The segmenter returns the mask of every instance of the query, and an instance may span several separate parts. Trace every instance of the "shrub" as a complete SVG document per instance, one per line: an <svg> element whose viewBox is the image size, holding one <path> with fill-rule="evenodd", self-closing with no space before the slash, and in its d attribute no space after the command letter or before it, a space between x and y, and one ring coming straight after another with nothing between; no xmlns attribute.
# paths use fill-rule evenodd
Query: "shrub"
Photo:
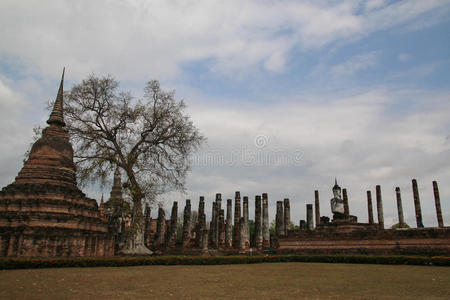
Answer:
<svg viewBox="0 0 450 300"><path fill-rule="evenodd" d="M99 257L57 258L0 258L0 269L46 268L73 267L113 267L147 265L211 265L234 264L272 263L283 262L312 262L335 263L383 264L398 265L400 264L421 265L450 266L450 257L433 257L407 256L381 256L359 255L271 255L265 256L261 255L251 256L168 256L146 257Z"/></svg>

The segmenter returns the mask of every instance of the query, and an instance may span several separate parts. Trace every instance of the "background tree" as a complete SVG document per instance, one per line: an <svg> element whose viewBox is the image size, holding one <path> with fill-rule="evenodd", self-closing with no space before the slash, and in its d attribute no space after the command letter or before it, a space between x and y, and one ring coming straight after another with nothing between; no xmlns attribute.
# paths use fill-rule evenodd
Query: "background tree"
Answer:
<svg viewBox="0 0 450 300"><path fill-rule="evenodd" d="M75 150L78 177L82 183L100 181L103 185L117 164L126 175L124 187L133 202L131 233L127 245L128 252L137 253L145 249L143 242L143 216L142 209L143 201L154 202L157 195L172 190L184 190L186 175L190 167L189 156L200 146L204 139L185 112L185 103L174 99L174 92L166 92L161 89L158 81L152 80L146 84L143 100L136 100L127 92L119 92L118 82L111 77L98 78L92 75L75 86L65 95L65 118Z"/></svg>

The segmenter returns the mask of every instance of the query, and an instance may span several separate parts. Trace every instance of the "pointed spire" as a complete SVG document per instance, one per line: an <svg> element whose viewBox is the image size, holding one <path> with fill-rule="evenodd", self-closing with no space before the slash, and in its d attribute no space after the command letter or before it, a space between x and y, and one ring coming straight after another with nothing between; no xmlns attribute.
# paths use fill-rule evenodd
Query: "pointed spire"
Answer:
<svg viewBox="0 0 450 300"><path fill-rule="evenodd" d="M102 192L101 202L100 205L103 205L104 203L104 197Z"/></svg>
<svg viewBox="0 0 450 300"><path fill-rule="evenodd" d="M336 176L335 179L335 184L333 188L333 190L336 189L340 189L339 185L338 187Z"/></svg>
<svg viewBox="0 0 450 300"><path fill-rule="evenodd" d="M117 187L120 187L121 185L121 176L119 168L119 166L117 166L114 174L114 183L113 185Z"/></svg>
<svg viewBox="0 0 450 300"><path fill-rule="evenodd" d="M48 120L47 121L48 124L55 124L60 126L63 127L66 125L64 121L63 112L63 87L64 79L65 67L64 67L61 80L60 85L53 109Z"/></svg>

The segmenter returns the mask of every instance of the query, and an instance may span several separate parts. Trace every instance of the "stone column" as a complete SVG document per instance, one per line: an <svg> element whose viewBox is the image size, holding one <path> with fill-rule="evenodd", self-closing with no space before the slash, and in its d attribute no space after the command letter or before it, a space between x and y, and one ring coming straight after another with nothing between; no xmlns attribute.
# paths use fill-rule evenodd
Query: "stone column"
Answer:
<svg viewBox="0 0 450 300"><path fill-rule="evenodd" d="M417 226L418 228L422 228L424 227L422 219L422 215L421 208L420 199L419 195L417 182L416 179L413 179L412 182L413 194L414 198L414 202L416 219Z"/></svg>
<svg viewBox="0 0 450 300"><path fill-rule="evenodd" d="M256 196L255 199L255 246L258 250L262 249L263 241L262 230L262 226L261 205L261 196Z"/></svg>
<svg viewBox="0 0 450 300"><path fill-rule="evenodd" d="M371 195L371 191L368 190L367 192L367 196L368 212L368 223L370 224L374 224L373 212L372 199Z"/></svg>
<svg viewBox="0 0 450 300"><path fill-rule="evenodd" d="M213 205L211 223L209 227L210 234L211 238L211 243L216 249L219 243L219 213L217 207L217 202L215 201L214 200Z"/></svg>
<svg viewBox="0 0 450 300"><path fill-rule="evenodd" d="M313 208L312 204L308 204L306 205L307 211L307 229L308 231L312 231L314 229L313 214Z"/></svg>
<svg viewBox="0 0 450 300"><path fill-rule="evenodd" d="M395 188L397 204L398 214L399 226L400 228L404 227L405 221L404 223L404 218L402 204L401 196L401 192L399 187L397 187Z"/></svg>
<svg viewBox="0 0 450 300"><path fill-rule="evenodd" d="M270 247L270 226L269 222L268 203L268 197L267 193L263 193L262 196L262 200L263 204L262 209L262 227L263 243L263 247Z"/></svg>
<svg viewBox="0 0 450 300"><path fill-rule="evenodd" d="M204 253L208 252L208 230L205 228L202 233L201 244L202 253Z"/></svg>
<svg viewBox="0 0 450 300"><path fill-rule="evenodd" d="M316 228L320 223L320 210L319 195L319 191L317 190L315 190L315 216Z"/></svg>
<svg viewBox="0 0 450 300"><path fill-rule="evenodd" d="M437 182L435 181L433 181L433 190L434 194L436 211L438 226L439 227L441 228L444 227L443 219L442 214L441 208L439 191Z"/></svg>
<svg viewBox="0 0 450 300"><path fill-rule="evenodd" d="M165 231L166 227L165 212L163 208L161 207L159 207L158 212L157 227L155 237L155 245L153 245L157 248L161 247L164 243Z"/></svg>
<svg viewBox="0 0 450 300"><path fill-rule="evenodd" d="M221 193L217 193L216 196L216 200L218 212L220 212L220 210L222 209L221 202L222 204L222 199L221 195L222 197Z"/></svg>
<svg viewBox="0 0 450 300"><path fill-rule="evenodd" d="M278 237L284 235L284 225L283 206L283 201L277 201L276 219L275 228L276 234Z"/></svg>
<svg viewBox="0 0 450 300"><path fill-rule="evenodd" d="M198 218L196 232L196 246L200 248L202 247L202 244L203 230L206 229L206 217L204 209L205 205L204 198L203 196L200 196L199 203L198 214Z"/></svg>
<svg viewBox="0 0 450 300"><path fill-rule="evenodd" d="M241 217L240 220L240 224L241 226L239 227L240 231L239 236L239 250L241 251L245 251L246 247L246 239L245 226L243 226L245 222L245 218L243 217Z"/></svg>
<svg viewBox="0 0 450 300"><path fill-rule="evenodd" d="M300 220L299 226L300 228L300 230L305 231L307 226L306 225L306 221L304 220Z"/></svg>
<svg viewBox="0 0 450 300"><path fill-rule="evenodd" d="M222 208L219 212L219 225L218 244L218 248L222 248L222 250L225 246L225 229L224 214L225 214L223 209Z"/></svg>
<svg viewBox="0 0 450 300"><path fill-rule="evenodd" d="M150 207L148 203L145 204L144 221L144 245L148 247L149 247L150 243L149 231L149 227L151 222L151 212Z"/></svg>
<svg viewBox="0 0 450 300"><path fill-rule="evenodd" d="M288 233L288 232L290 225L290 205L289 200L290 199L286 198L284 200L284 233L287 237Z"/></svg>
<svg viewBox="0 0 450 300"><path fill-rule="evenodd" d="M187 248L189 246L191 238L191 204L189 198L188 200L187 198L186 203L184 210L183 221L183 227L182 246L183 248Z"/></svg>
<svg viewBox="0 0 450 300"><path fill-rule="evenodd" d="M348 220L350 219L349 206L348 200L347 189L345 188L343 188L343 196L344 212L344 216L346 220Z"/></svg>
<svg viewBox="0 0 450 300"><path fill-rule="evenodd" d="M169 231L167 237L167 246L170 247L175 247L176 243L177 235L177 231L178 211L178 205L176 201L173 203L171 215Z"/></svg>
<svg viewBox="0 0 450 300"><path fill-rule="evenodd" d="M243 198L243 215L244 221L243 225L241 222L241 226L244 226L245 240L245 244L246 248L249 248L250 244L250 239L249 220L249 215L248 198L249 197L245 196Z"/></svg>
<svg viewBox="0 0 450 300"><path fill-rule="evenodd" d="M225 238L225 247L230 248L232 247L232 217L233 219L232 212L232 201L233 200L229 199L227 201L227 212L226 219Z"/></svg>
<svg viewBox="0 0 450 300"><path fill-rule="evenodd" d="M234 219L233 238L233 243L234 247L238 249L240 246L239 240L240 238L240 226L241 212L241 208L240 199L241 201L240 192L236 190L235 197L235 202Z"/></svg>
<svg viewBox="0 0 450 300"><path fill-rule="evenodd" d="M214 201L212 204L212 214L210 224L209 233L210 245L216 246L215 245L216 237L215 239L216 233L215 231L216 227L216 219L218 218L217 213L217 203Z"/></svg>
<svg viewBox="0 0 450 300"><path fill-rule="evenodd" d="M219 241L220 229L220 225L219 216L221 208L221 194L219 193L217 193L215 203L216 201L216 211L215 228L214 227L215 235L215 243L216 247L219 247Z"/></svg>
<svg viewBox="0 0 450 300"><path fill-rule="evenodd" d="M377 185L376 188L376 194L377 206L378 222L378 226L380 230L384 230L384 219L382 201L381 189L380 185Z"/></svg>

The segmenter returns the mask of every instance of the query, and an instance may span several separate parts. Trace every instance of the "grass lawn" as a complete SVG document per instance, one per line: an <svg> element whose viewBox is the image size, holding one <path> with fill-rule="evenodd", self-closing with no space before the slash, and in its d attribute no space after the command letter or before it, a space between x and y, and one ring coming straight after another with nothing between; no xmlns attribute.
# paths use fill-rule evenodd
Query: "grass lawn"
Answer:
<svg viewBox="0 0 450 300"><path fill-rule="evenodd" d="M257 264L200 266L151 266L96 268L76 268L5 270L0 270L0 299L6 299L179 299L450 299L450 268L444 267L389 265L337 264L314 263L267 263Z"/></svg>

